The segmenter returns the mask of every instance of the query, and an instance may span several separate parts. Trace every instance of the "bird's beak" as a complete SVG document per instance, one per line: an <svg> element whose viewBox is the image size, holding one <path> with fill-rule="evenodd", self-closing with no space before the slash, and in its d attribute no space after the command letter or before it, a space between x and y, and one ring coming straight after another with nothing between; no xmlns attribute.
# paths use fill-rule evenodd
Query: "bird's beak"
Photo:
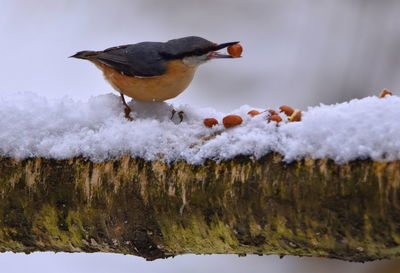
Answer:
<svg viewBox="0 0 400 273"><path fill-rule="evenodd" d="M208 55L208 59L224 58L234 58L230 55L226 54L224 54L214 51L210 52Z"/></svg>
<svg viewBox="0 0 400 273"><path fill-rule="evenodd" d="M238 41L234 42L223 43L216 46L215 51L219 50L232 45L237 44L240 42Z"/></svg>
<svg viewBox="0 0 400 273"><path fill-rule="evenodd" d="M227 47L228 47L232 45L240 43L237 40L236 42L232 42L224 43L217 45L215 49L214 49L215 51L210 52L208 56L208 59L223 58L233 58L233 57L227 54L223 54L216 51Z"/></svg>

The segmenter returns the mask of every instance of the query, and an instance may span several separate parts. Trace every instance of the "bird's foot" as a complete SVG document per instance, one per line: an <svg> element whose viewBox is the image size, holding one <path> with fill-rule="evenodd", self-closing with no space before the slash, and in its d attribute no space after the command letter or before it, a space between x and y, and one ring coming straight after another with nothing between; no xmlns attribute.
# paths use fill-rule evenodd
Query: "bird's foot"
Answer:
<svg viewBox="0 0 400 273"><path fill-rule="evenodd" d="M130 115L130 114L132 111L130 107L129 106L125 106L124 110L125 116L125 118L129 120L129 121L133 121L133 119Z"/></svg>
<svg viewBox="0 0 400 273"><path fill-rule="evenodd" d="M126 102L123 94L121 92L120 94L122 102L125 107L124 110L126 120L127 118L129 121L133 121L133 119L130 115L130 114L132 111L132 110Z"/></svg>
<svg viewBox="0 0 400 273"><path fill-rule="evenodd" d="M179 111L178 114L180 120L179 123L180 123L182 122L184 117L184 113L183 111ZM172 109L171 113L171 117L170 119L172 120L177 112L175 109Z"/></svg>

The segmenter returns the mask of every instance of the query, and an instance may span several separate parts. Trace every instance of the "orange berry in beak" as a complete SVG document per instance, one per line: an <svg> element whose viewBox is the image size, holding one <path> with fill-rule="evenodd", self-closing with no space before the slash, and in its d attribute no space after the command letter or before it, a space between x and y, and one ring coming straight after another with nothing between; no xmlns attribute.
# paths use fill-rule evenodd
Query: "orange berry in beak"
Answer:
<svg viewBox="0 0 400 273"><path fill-rule="evenodd" d="M242 46L238 43L239 44L235 44L228 47L227 50L230 56L233 56L231 57L237 58L241 56L243 50Z"/></svg>

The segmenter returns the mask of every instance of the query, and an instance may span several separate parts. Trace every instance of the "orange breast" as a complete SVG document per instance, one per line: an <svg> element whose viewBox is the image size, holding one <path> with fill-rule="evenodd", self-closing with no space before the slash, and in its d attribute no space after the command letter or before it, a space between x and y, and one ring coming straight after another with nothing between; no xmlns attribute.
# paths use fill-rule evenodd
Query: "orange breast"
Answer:
<svg viewBox="0 0 400 273"><path fill-rule="evenodd" d="M116 70L96 61L93 61L97 67L102 70L105 78L116 90L128 96L140 101L162 101L176 97L178 95L186 89L192 80L197 67L190 67L186 65L180 60L170 61L167 67L167 71L164 75L147 78L134 77L123 75Z"/></svg>

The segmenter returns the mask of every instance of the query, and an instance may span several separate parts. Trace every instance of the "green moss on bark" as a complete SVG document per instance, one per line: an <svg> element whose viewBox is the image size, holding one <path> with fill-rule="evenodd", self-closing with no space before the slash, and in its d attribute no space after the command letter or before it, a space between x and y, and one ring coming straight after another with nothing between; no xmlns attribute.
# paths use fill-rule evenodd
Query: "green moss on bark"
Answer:
<svg viewBox="0 0 400 273"><path fill-rule="evenodd" d="M302 160L288 165L283 163L280 156L271 154L257 161L242 157L219 163L210 160L202 166L194 166L181 162L168 165L161 162L148 162L126 156L116 161L94 163L81 158L62 160L35 158L20 161L0 157L0 250L21 252L42 251L92 252L97 251L132 254L151 259L161 258L184 253L232 253L241 254L248 253L311 256L320 256L359 261L398 257L400 253L400 212L399 208L400 162L385 163L366 160L337 165L329 160Z"/></svg>

